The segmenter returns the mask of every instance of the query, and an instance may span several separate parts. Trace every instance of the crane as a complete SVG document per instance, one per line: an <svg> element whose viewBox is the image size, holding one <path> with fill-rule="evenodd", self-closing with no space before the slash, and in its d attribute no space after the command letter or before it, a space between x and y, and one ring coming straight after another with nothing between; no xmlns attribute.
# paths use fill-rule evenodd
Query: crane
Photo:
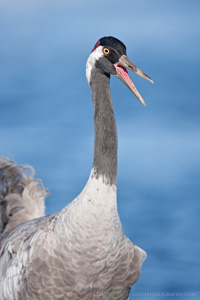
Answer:
<svg viewBox="0 0 200 300"><path fill-rule="evenodd" d="M86 66L86 76L91 90L94 113L94 120L95 134L93 164L88 181L80 194L60 211L51 215L44 216L44 199L47 195L47 191L40 180L34 178L33 168L19 165L3 157L0 158L0 225L2 229L0 236L0 300L7 300L50 300L91 299L124 300L128 299L131 287L135 284L139 277L142 264L146 257L146 252L131 242L124 234L117 208L117 152L118 144L115 117L110 92L110 75L114 75L124 82L139 100L145 105L144 101L129 77L127 69L134 72L153 83L153 81L127 58L125 45L119 40L110 36L99 39L88 58Z"/></svg>

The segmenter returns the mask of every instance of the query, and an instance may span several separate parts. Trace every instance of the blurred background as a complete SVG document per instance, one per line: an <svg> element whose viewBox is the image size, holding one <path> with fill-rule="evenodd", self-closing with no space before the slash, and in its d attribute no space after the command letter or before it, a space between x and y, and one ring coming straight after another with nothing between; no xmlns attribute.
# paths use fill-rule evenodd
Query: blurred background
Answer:
<svg viewBox="0 0 200 300"><path fill-rule="evenodd" d="M93 113L90 90L85 77L85 63L94 45L100 37L111 35L121 40L127 47L128 57L155 81L155 86L134 74L130 76L146 102L147 107L142 106L126 86L116 78L111 78L111 91L116 115L119 139L118 186L118 210L126 235L136 244L147 251L148 256L143 266L142 276L132 290L130 299L200 299L200 217L200 87L199 80L200 58L200 0L146 0L102 1L30 0L7 0L0 3L0 154L21 163L34 166L37 178L41 178L51 195L46 202L46 214L58 211L77 196L86 183L92 166L93 152Z"/></svg>

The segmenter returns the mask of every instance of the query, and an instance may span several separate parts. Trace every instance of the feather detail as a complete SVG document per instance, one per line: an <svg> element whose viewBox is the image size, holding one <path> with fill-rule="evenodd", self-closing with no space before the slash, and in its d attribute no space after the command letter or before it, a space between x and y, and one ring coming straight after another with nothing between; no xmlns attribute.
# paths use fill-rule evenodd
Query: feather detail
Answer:
<svg viewBox="0 0 200 300"><path fill-rule="evenodd" d="M0 226L2 231L1 235L4 234L20 223L36 218L43 216L45 208L44 199L48 194L41 181L33 178L34 174L34 169L29 166L22 166L15 163L14 162L3 157L0 157Z"/></svg>

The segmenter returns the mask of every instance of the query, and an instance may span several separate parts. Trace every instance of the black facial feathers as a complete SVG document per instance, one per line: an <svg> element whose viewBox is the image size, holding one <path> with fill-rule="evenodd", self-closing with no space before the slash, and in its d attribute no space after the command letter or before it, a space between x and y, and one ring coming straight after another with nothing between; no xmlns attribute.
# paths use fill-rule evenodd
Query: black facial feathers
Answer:
<svg viewBox="0 0 200 300"><path fill-rule="evenodd" d="M114 65L118 62L121 56L126 55L126 46L119 40L113 37L109 36L110 37L104 37L98 40L93 49L92 52L97 48L102 45L102 52L103 56L96 60L95 67L104 74L109 77L110 75L111 74L116 75L116 69Z"/></svg>
<svg viewBox="0 0 200 300"><path fill-rule="evenodd" d="M99 40L100 41L100 45L102 46L109 47L107 48L111 47L111 48L116 50L120 56L122 55L126 55L126 46L119 40L113 37L109 36L110 37L104 37Z"/></svg>

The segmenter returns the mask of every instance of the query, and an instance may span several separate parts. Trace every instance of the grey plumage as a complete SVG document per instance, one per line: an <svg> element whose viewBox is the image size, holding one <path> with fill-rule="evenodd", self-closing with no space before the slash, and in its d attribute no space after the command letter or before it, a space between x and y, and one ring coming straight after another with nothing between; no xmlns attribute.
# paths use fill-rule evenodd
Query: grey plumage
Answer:
<svg viewBox="0 0 200 300"><path fill-rule="evenodd" d="M110 78L99 72L94 69L92 73L90 85L91 87L93 103L94 115L95 133L94 154L93 167L96 171L96 176L102 175L108 179L110 184L116 184L117 176L117 147L118 149L117 132L115 118L114 114L113 105L111 100L109 84L110 84Z"/></svg>
<svg viewBox="0 0 200 300"><path fill-rule="evenodd" d="M28 166L21 166L3 157L0 157L0 199L0 226L2 229L4 234L13 228L17 225L21 223L44 215L44 198L48 193L46 189L43 186L41 181L37 179L33 179L34 171L32 167Z"/></svg>
<svg viewBox="0 0 200 300"><path fill-rule="evenodd" d="M0 255L1 261L0 272L1 276L0 291L0 299L4 300L25 299L50 299L127 299L130 287L137 281L140 271L140 266L145 256L142 251L131 243L128 238L124 236L122 228L115 208L109 206L105 209L98 198L94 199L85 198L85 195L91 193L93 189L89 182L87 190L86 189L68 206L58 213L48 216L28 221L19 225L12 230L2 235L0 245ZM108 184L106 193L112 193ZM16 201L18 201L18 194L16 194ZM94 208L96 204L99 211ZM109 214L111 219L105 217Z"/></svg>
<svg viewBox="0 0 200 300"><path fill-rule="evenodd" d="M109 83L110 73L115 75L111 63L104 59L100 41L91 54L87 63L87 77L91 87L94 111L95 135L95 142L93 167L87 183L81 193L68 205L59 212L48 216L44 216L44 199L47 193L41 182L33 178L33 170L16 164L4 158L0 157L0 225L2 229L0 237L0 300L6 300L56 300L85 299L98 300L102 299L113 300L127 300L132 285L138 280L142 263L146 257L146 253L131 242L124 234L118 214L116 196L117 164L117 133L113 108L110 94ZM122 45L118 45L121 52L124 49ZM105 68L102 73L101 65ZM112 44L116 40L112 38Z"/></svg>

